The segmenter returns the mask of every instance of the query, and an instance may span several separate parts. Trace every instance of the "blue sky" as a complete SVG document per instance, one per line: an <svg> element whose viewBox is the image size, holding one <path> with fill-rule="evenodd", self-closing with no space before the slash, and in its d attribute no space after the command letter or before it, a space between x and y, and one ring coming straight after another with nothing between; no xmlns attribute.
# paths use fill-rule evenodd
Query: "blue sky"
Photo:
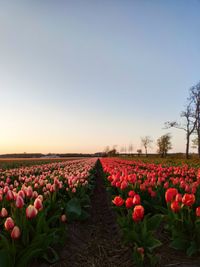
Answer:
<svg viewBox="0 0 200 267"><path fill-rule="evenodd" d="M141 147L140 136L150 135L155 141L152 151L156 151L156 141L159 136L167 132L172 132L173 151L185 151L185 139L184 132L175 129L166 131L162 129L165 121L179 119L180 113L184 108L188 94L188 89L200 80L200 55L199 51L200 37L200 1L196 0L156 1L113 1L44 1L2 1L0 11L0 109L1 115L0 138L0 153L15 152L92 152L104 150L106 145L119 147L133 143L135 151Z"/></svg>

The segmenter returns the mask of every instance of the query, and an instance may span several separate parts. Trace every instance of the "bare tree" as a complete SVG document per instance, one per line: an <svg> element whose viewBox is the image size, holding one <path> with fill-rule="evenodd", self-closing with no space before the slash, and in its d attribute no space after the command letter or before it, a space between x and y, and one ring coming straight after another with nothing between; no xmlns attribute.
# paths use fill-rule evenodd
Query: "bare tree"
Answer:
<svg viewBox="0 0 200 267"><path fill-rule="evenodd" d="M198 144L198 155L200 159L200 82L196 84L196 85L191 88L190 89L190 94L189 99L193 105L194 113L196 121L196 125L195 129L197 134Z"/></svg>
<svg viewBox="0 0 200 267"><path fill-rule="evenodd" d="M164 157L166 156L168 151L171 149L172 149L171 139L171 135L168 133L164 135L163 135L159 138L157 139L158 153L162 156L160 157Z"/></svg>
<svg viewBox="0 0 200 267"><path fill-rule="evenodd" d="M106 146L104 150L105 153L107 154L109 152L110 148L109 146Z"/></svg>
<svg viewBox="0 0 200 267"><path fill-rule="evenodd" d="M120 152L123 153L124 151L124 147L123 145L120 149Z"/></svg>
<svg viewBox="0 0 200 267"><path fill-rule="evenodd" d="M128 150L131 155L133 151L133 144L129 144Z"/></svg>
<svg viewBox="0 0 200 267"><path fill-rule="evenodd" d="M190 101L191 102L187 105L186 110L181 113L181 117L185 119L185 122L183 123L182 124L175 121L173 121L169 122L169 121L165 123L165 128L175 128L183 130L186 132L186 157L188 160L189 156L190 138L190 137L193 133L196 127L197 121L195 114L195 113L192 106L192 102Z"/></svg>
<svg viewBox="0 0 200 267"><path fill-rule="evenodd" d="M146 137L141 137L141 141L142 147L143 145L145 150L146 156L147 157L148 156L147 152L148 148L151 148L151 144L153 141L151 137L149 136L144 136Z"/></svg>

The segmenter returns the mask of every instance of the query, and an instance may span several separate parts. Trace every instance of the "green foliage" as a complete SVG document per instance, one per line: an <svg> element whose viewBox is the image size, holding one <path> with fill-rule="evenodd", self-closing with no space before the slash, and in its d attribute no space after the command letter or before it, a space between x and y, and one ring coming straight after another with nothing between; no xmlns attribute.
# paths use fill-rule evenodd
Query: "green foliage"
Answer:
<svg viewBox="0 0 200 267"><path fill-rule="evenodd" d="M143 266L145 259L149 262L150 266L154 266L154 262L158 262L154 254L154 250L162 244L158 239L156 239L154 235L156 230L159 226L163 219L163 215L159 214L157 214L153 216L148 215L141 221L137 223L133 222L133 221L131 217L131 212L129 212L127 216L118 215L118 222L122 228L123 229L125 242L133 245L134 247L134 259L137 264L137 266ZM138 254L137 248L143 248L144 250L144 255Z"/></svg>

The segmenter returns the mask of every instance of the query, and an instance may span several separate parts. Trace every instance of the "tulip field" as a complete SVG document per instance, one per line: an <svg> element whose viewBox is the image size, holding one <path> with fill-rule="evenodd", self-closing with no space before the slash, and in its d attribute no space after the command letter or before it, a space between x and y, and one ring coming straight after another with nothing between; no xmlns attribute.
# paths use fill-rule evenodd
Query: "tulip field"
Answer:
<svg viewBox="0 0 200 267"><path fill-rule="evenodd" d="M81 220L87 217L87 213L85 210L89 203L89 194L92 189L93 181L92 170L97 159L80 159L82 160L66 161L28 167L23 167L1 171L0 176L0 222L1 226L0 235L0 266L5 267L17 266L18 267L28 266L33 259L40 257L51 263L55 262L58 257L57 253L54 249L54 245L63 244L66 232L66 222L77 219Z"/></svg>
<svg viewBox="0 0 200 267"><path fill-rule="evenodd" d="M188 258L198 254L200 250L200 172L197 168L189 167L188 165L174 166L162 166L161 164L147 163L140 161L136 161L106 158L101 160L104 172L108 175L106 183L112 197L112 202L118 215L118 222L123 230L125 241L131 245L133 250L134 260L137 266L159 266L159 249L162 245L162 235L166 235L169 241L167 245L178 251L182 251ZM175 264L172 266L180 266Z"/></svg>
<svg viewBox="0 0 200 267"><path fill-rule="evenodd" d="M27 166L23 166L12 169L1 169L0 174L0 266L7 267L13 267L40 266L39 261L46 262L47 266L51 266L60 260L58 250L62 250L68 239L67 248L70 254L66 260L69 264L57 266L99 266L128 267L135 266L181 266L174 260L167 265L164 265L162 258L163 248L169 247L172 251L176 251L190 263L198 258L200 250L200 171L197 166L193 167L186 164L166 164L114 158L87 158ZM78 254L71 245L75 238L72 233L70 238L70 229L76 227L81 229L78 235L86 244L82 245L82 240ZM118 233L117 227L122 231L122 236ZM83 256L86 255L83 263ZM92 257L92 262L88 260Z"/></svg>

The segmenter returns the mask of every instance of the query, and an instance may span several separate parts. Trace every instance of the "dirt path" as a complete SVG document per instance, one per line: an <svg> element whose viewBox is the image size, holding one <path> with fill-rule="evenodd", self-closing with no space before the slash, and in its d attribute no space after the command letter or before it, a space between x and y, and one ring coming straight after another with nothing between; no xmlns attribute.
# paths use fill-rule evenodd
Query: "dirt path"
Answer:
<svg viewBox="0 0 200 267"><path fill-rule="evenodd" d="M122 245L120 233L119 229L116 223L116 219L111 207L103 181L101 165L98 161L96 180L96 185L91 200L90 218L84 222L78 222L68 225L68 238L65 246L60 254L61 258L59 263L51 265L43 264L39 267L104 267L133 267L133 264L131 252L129 248Z"/></svg>

